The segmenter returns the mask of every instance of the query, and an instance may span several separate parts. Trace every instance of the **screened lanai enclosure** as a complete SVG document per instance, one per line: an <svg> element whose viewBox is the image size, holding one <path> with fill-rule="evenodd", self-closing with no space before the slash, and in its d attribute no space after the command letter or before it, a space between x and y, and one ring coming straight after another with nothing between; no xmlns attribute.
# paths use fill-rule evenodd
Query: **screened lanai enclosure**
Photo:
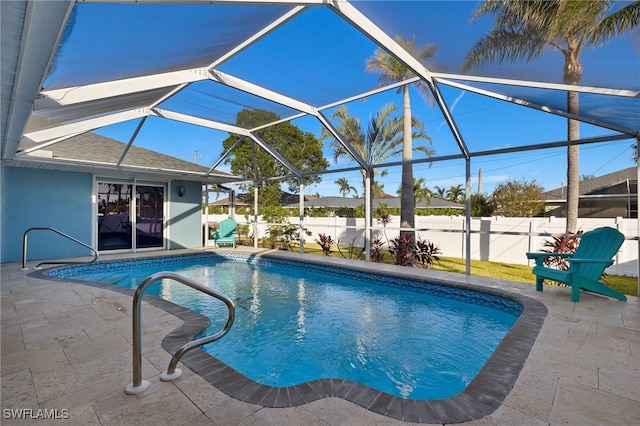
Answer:
<svg viewBox="0 0 640 426"><path fill-rule="evenodd" d="M374 180L393 195L400 186L400 178L385 178L384 170L399 172L409 165L413 176L436 180L444 165L454 168L466 195L467 212L479 169L490 162L535 163L540 178L557 168L566 177L567 147L578 146L625 154L600 159L604 164L633 161L630 151L640 133L640 38L637 1L589 2L603 5L601 19L624 10L633 11L628 25L585 44L580 60L581 78L568 80L564 53L551 38L540 52L531 40L515 50L505 47L503 56L473 61L474 49L493 30L494 14L474 15L483 1L407 1L283 0L173 1L165 0L81 1L2 1L2 167L89 173L101 184L122 184L121 179L137 179L143 192L127 189L149 220L147 228L156 230L156 235L139 239L143 247L157 246L164 237L154 223L164 214L148 202L162 202L172 188L158 188L148 181L197 182L211 188L227 188L232 184L278 179L302 196L306 192L321 192L320 185L348 175L367 200ZM413 146L426 149L403 149L399 141L382 155L357 149L358 137L345 133L347 119L355 119L366 138L369 124L388 106L398 126L403 116L415 118ZM276 159L277 168L260 169L249 157L243 170L231 168L234 157L264 153ZM305 150L309 139L319 142L325 163L321 168ZM288 133L270 131L288 122L304 135L287 141ZM548 154L561 152L562 162L551 165ZM175 183L175 200L184 195L184 184ZM568 136L568 121L579 129ZM508 28L518 31L518 23L510 23ZM122 244L116 238L101 243ZM112 223L112 230L127 223Z"/></svg>

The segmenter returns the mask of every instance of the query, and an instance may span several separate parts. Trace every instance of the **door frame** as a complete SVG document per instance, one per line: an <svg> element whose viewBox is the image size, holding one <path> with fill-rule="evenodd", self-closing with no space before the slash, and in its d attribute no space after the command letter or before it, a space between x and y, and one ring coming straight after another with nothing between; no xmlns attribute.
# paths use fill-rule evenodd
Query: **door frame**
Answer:
<svg viewBox="0 0 640 426"><path fill-rule="evenodd" d="M139 180L135 178L123 178L93 175L92 190L92 221L92 245L99 253L106 254L131 253L149 251L168 250L168 228L169 222L168 218L169 204L169 182L146 180ZM98 234L99 230L98 221L98 184L105 183L126 184L132 186L131 197L131 201L129 209L129 216L132 228L131 233L131 248L107 250L98 250ZM137 186L150 186L162 188L163 195L162 206L162 246L138 248L137 243L136 229L137 219L136 214L138 206L137 197Z"/></svg>

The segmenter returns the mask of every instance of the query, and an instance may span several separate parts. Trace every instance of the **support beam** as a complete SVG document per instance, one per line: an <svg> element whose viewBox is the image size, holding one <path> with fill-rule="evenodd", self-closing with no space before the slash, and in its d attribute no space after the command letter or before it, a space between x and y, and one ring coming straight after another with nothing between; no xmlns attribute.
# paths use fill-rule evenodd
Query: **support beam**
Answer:
<svg viewBox="0 0 640 426"><path fill-rule="evenodd" d="M429 83L430 88L436 102L439 107L452 134L461 152L465 159L471 158L468 148L461 135L448 106L436 83Z"/></svg>
<svg viewBox="0 0 640 426"><path fill-rule="evenodd" d="M45 142L35 144L21 150L17 155L18 156L29 154L29 153L40 150L47 147L63 141L76 136L80 135L81 133L73 134L68 135Z"/></svg>
<svg viewBox="0 0 640 426"><path fill-rule="evenodd" d="M26 10L19 47L17 41L3 39L3 59L5 48L9 49L14 47L18 50L15 68L11 69L13 76L12 90L9 105L2 105L7 108L7 115L6 128L2 130L2 138L3 144L2 159L10 159L14 157L18 149L20 139L33 107L33 101L36 97L52 61L54 53L58 46L65 24L68 20L75 2L69 1L46 2L42 1L30 1L25 4ZM2 8L19 7L20 3L7 2ZM5 68L10 68L6 61L3 65L3 79L5 76ZM57 138L54 136L47 139Z"/></svg>
<svg viewBox="0 0 640 426"><path fill-rule="evenodd" d="M142 119L138 124L128 143L122 153L117 163L117 166L120 166L138 134L145 122L146 122L147 116L146 116L142 118Z"/></svg>
<svg viewBox="0 0 640 426"><path fill-rule="evenodd" d="M519 80L510 79L469 75L452 74L446 73L432 72L431 74L434 79L445 84L453 83L446 79L450 79L504 85L535 88L536 89L547 89L563 91L567 91L623 97L640 98L640 91L620 89L596 87L590 86L581 86L543 82L539 81Z"/></svg>
<svg viewBox="0 0 640 426"><path fill-rule="evenodd" d="M254 240L254 248L258 248L258 218L259 214L258 210L259 208L258 197L259 195L257 181L254 181L254 225L253 223L254 228L253 232Z"/></svg>
<svg viewBox="0 0 640 426"><path fill-rule="evenodd" d="M372 225L371 221L372 215L371 202L372 198L371 193L371 169L367 169L365 177L365 195L364 200L365 206L365 229L363 239L364 244L365 248L365 261L370 262L371 260L371 251L372 231L371 227Z"/></svg>
<svg viewBox="0 0 640 426"><path fill-rule="evenodd" d="M99 4L110 3L120 4L124 3L155 4L160 4L164 3L171 4L179 3L190 4L203 4L207 5L214 4L231 4L235 5L244 3L249 4L262 4L271 5L275 4L290 5L322 5L326 4L326 0L82 0L83 3L101 3Z"/></svg>
<svg viewBox="0 0 640 426"><path fill-rule="evenodd" d="M220 157L213 165L209 170L208 173L210 173L227 158L230 153L243 141L245 137L241 136L229 149L222 153Z"/></svg>
<svg viewBox="0 0 640 426"><path fill-rule="evenodd" d="M218 66L256 42L279 27L283 25L307 9L305 6L296 6L274 21L241 43L209 65L207 68L211 69ZM304 2L296 2L300 4ZM275 3L274 1L269 3Z"/></svg>
<svg viewBox="0 0 640 426"><path fill-rule="evenodd" d="M231 133L235 133L240 135L249 136L249 133L246 129L211 120L204 119L168 110L157 108L153 108L152 111L157 116L173 120L191 124L213 129Z"/></svg>
<svg viewBox="0 0 640 426"><path fill-rule="evenodd" d="M259 97L311 115L316 115L316 109L310 105L257 85L217 70L211 70L210 79L217 82L225 85Z"/></svg>
<svg viewBox="0 0 640 426"><path fill-rule="evenodd" d="M304 217L305 219L304 210L304 184L301 178L299 188L299 252L304 254Z"/></svg>
<svg viewBox="0 0 640 426"><path fill-rule="evenodd" d="M42 109L93 101L106 98L120 96L167 87L171 87L208 79L209 74L207 68L195 68L186 70L144 76L78 86L68 87L52 90L46 90L41 92L42 97L35 101L34 106L36 111Z"/></svg>
<svg viewBox="0 0 640 426"><path fill-rule="evenodd" d="M330 8L357 29L404 64L417 76L427 82L432 83L432 79L429 71L421 63L395 42L390 36L371 21L356 8L348 2L337 0L327 1Z"/></svg>
<svg viewBox="0 0 640 426"><path fill-rule="evenodd" d="M465 217L465 239L466 243L465 252L465 267L466 275L471 275L471 204L471 161L469 157L465 161L465 180L466 184L465 193L465 208L466 212Z"/></svg>
<svg viewBox="0 0 640 426"><path fill-rule="evenodd" d="M86 132L110 125L147 116L151 113L148 108L137 108L127 111L119 112L112 114L107 114L102 116L80 121L70 123L42 130L32 132L25 134L21 144L26 145L47 141L53 139Z"/></svg>
<svg viewBox="0 0 640 426"><path fill-rule="evenodd" d="M256 134L252 133L249 133L249 136L260 146L264 149L277 160L292 172L297 178L302 179L303 176L299 169L280 154L276 149L271 146Z"/></svg>
<svg viewBox="0 0 640 426"><path fill-rule="evenodd" d="M572 141L558 141L526 146L515 146L507 148L497 149L484 151L472 152L470 157L475 157L523 152L535 150L551 149L552 148L566 147L572 145L583 145L597 143L631 139L628 135L624 134L612 135L588 138L584 138Z"/></svg>
<svg viewBox="0 0 640 426"><path fill-rule="evenodd" d="M368 169L371 167L367 162L340 133L333 125L329 119L322 113L318 112L317 116L320 121L330 132L333 136L347 151L355 161L359 164L362 169Z"/></svg>
<svg viewBox="0 0 640 426"><path fill-rule="evenodd" d="M446 80L438 79L439 83L443 84L463 90L474 93L526 107L564 117L570 119L572 119L619 132L624 133L630 136L635 136L637 131L610 123L590 118L577 114L571 114L565 111L538 104L517 98L512 97L467 85Z"/></svg>

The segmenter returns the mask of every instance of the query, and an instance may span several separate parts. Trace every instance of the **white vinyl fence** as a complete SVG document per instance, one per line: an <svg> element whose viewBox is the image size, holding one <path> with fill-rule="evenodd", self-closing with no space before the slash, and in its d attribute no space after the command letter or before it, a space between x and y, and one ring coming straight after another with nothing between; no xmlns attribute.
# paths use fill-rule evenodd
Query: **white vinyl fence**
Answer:
<svg viewBox="0 0 640 426"><path fill-rule="evenodd" d="M471 219L471 258L475 260L483 260L516 264L530 264L525 255L528 251L540 251L546 241L551 240L551 236L563 235L565 228L565 219L552 217L540 218L519 218L489 217ZM466 253L464 228L466 218L458 216L415 216L417 239L428 240L436 244L440 249L443 256L464 258ZM616 257L615 262L607 271L611 275L638 276L638 219L612 218L610 219L578 219L578 230L587 231L604 226L609 226L617 229L625 235L626 239ZM328 217L330 218L305 217L303 223L304 228L311 232L311 236L305 236L306 243L315 242L319 234L326 234L345 247L351 244L361 247L364 245L364 219L358 218ZM385 229L374 221L373 227L374 233L380 236L385 243L384 248L389 247L387 242L399 236L400 217L394 215ZM244 217L239 215L234 218L240 224L250 224L251 233L255 231L259 239L265 236L268 224L259 222L256 226ZM226 215L211 215L207 217L203 216L203 223L214 223L226 218ZM291 217L290 224L299 224L299 217Z"/></svg>

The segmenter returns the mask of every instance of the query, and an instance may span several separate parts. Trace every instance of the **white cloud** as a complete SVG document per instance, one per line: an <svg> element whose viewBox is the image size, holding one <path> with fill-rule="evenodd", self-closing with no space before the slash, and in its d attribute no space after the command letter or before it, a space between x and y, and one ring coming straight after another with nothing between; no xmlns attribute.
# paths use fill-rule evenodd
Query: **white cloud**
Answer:
<svg viewBox="0 0 640 426"><path fill-rule="evenodd" d="M459 101L464 97L464 96L466 92L462 91L460 91L462 92L458 95L449 109L452 114ZM442 127L446 124L446 121L442 120L444 121L436 128L435 133L437 134Z"/></svg>

